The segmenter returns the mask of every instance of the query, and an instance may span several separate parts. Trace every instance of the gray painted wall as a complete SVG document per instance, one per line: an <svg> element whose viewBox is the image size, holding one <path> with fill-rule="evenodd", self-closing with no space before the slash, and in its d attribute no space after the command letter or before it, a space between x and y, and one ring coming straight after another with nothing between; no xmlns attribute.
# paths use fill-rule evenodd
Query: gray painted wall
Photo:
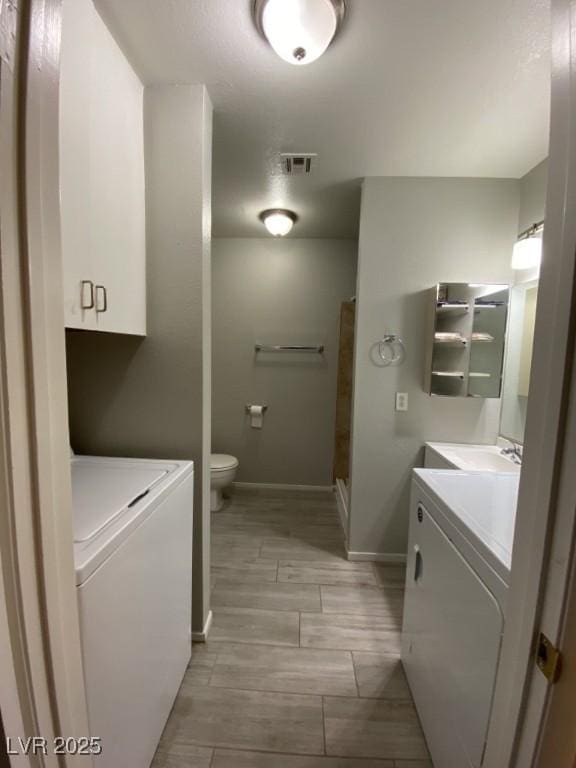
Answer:
<svg viewBox="0 0 576 768"><path fill-rule="evenodd" d="M510 258L517 231L519 204L519 183L514 180L409 178L369 178L364 181L360 223L351 477L351 504L348 547L350 551L405 554L411 469L422 464L424 442L429 440L492 443L498 435L500 400L433 398L423 391L426 344L430 333L427 289L442 281L504 283L511 282ZM380 368L371 363L370 350L385 330L397 331L406 342L407 358L400 367ZM395 413L395 392L409 393L409 412Z"/></svg>
<svg viewBox="0 0 576 768"><path fill-rule="evenodd" d="M236 455L240 462L237 480L248 482L323 485L332 484L332 470L340 303L355 294L357 241L288 238L284 239L213 239L213 450ZM255 342L275 344L325 344L325 354L254 354ZM262 430L251 429L245 410L248 403L268 404Z"/></svg>
<svg viewBox="0 0 576 768"><path fill-rule="evenodd" d="M147 235L148 336L144 339L92 332L68 332L67 339L71 440L73 448L79 453L118 456L192 459L195 463L194 581L193 629L202 630L209 606L209 476L210 430L210 229L212 108L204 86L153 86L145 89L144 111Z"/></svg>
<svg viewBox="0 0 576 768"><path fill-rule="evenodd" d="M544 160L534 168L520 180L520 205L518 227L518 233L522 232L533 224L544 219L546 196L548 161Z"/></svg>

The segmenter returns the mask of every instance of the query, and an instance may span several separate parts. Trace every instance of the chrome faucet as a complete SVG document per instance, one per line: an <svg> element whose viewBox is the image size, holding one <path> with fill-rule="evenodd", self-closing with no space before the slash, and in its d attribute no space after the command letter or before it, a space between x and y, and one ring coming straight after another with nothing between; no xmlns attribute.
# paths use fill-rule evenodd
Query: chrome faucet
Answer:
<svg viewBox="0 0 576 768"><path fill-rule="evenodd" d="M511 444L509 447L501 449L501 455L508 457L512 462L518 465L522 465L523 449L522 445L513 441L507 441Z"/></svg>

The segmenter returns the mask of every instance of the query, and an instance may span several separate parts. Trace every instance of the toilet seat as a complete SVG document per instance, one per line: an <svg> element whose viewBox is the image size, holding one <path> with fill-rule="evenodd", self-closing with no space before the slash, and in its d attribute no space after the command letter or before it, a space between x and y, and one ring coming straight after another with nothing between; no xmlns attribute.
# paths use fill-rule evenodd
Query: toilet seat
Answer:
<svg viewBox="0 0 576 768"><path fill-rule="evenodd" d="M211 468L211 473L215 473L227 471L238 468L239 463L237 458L233 456L224 454L211 454L210 466Z"/></svg>

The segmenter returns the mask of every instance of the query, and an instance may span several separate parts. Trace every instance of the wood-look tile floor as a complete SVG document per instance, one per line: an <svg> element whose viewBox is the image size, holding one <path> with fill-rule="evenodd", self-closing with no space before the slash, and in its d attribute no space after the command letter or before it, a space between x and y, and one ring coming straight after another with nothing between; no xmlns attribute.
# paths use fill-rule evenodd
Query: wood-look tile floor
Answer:
<svg viewBox="0 0 576 768"><path fill-rule="evenodd" d="M404 572L400 566L347 562L334 497L327 493L242 493L237 493L221 512L212 514L212 600L213 622L208 643L194 645L192 658L154 760L153 768L432 768L400 660L400 641Z"/></svg>

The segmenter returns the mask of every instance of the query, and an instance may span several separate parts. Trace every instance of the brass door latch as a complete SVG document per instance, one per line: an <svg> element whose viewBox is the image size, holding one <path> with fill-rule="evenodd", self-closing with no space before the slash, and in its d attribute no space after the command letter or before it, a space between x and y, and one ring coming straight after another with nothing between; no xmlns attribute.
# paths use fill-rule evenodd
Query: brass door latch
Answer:
<svg viewBox="0 0 576 768"><path fill-rule="evenodd" d="M562 656L560 650L554 646L548 638L541 632L538 638L536 654L536 661L537 665L549 682L553 684L559 679L561 672Z"/></svg>

